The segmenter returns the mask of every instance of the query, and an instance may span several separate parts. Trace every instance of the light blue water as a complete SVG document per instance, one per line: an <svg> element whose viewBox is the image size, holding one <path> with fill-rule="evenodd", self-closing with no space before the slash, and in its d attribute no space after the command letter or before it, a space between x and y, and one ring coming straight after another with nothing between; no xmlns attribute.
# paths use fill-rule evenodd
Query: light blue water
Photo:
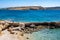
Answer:
<svg viewBox="0 0 60 40"><path fill-rule="evenodd" d="M60 21L60 10L19 10L21 11L17 10L0 10L0 20L9 20L19 22L49 22L56 21Z"/></svg>
<svg viewBox="0 0 60 40"><path fill-rule="evenodd" d="M6 20L10 21L23 22L50 22L59 21L60 23L60 10L0 10L0 20ZM43 30L36 32L33 33L33 37L36 38L33 40L60 40L60 29L46 29L44 30Z"/></svg>
<svg viewBox="0 0 60 40"><path fill-rule="evenodd" d="M60 29L46 29L36 32L33 33L34 40L60 40Z"/></svg>

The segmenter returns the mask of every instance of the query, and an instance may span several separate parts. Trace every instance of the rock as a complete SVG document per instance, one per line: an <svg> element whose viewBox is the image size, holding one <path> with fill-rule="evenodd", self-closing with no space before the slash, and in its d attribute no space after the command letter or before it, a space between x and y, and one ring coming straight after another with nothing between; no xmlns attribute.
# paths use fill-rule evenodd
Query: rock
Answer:
<svg viewBox="0 0 60 40"><path fill-rule="evenodd" d="M25 39L30 39L28 37Z"/></svg>
<svg viewBox="0 0 60 40"><path fill-rule="evenodd" d="M60 28L60 22L49 22L37 23L23 23L11 22L12 23L4 21L0 21L0 34L2 30L3 31L7 29L8 29L8 31L12 34L14 34L14 31L18 31L26 33L30 33L36 31L46 28L52 29L56 28ZM21 35L22 35L22 34L21 33Z"/></svg>

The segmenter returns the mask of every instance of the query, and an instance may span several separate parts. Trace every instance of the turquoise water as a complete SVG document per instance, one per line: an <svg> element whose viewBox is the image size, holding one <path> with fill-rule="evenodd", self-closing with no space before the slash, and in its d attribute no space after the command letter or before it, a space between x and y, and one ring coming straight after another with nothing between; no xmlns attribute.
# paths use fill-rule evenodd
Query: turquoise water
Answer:
<svg viewBox="0 0 60 40"><path fill-rule="evenodd" d="M33 33L34 40L60 40L60 29L46 29L44 30L43 30L36 32Z"/></svg>
<svg viewBox="0 0 60 40"><path fill-rule="evenodd" d="M49 22L56 21L60 21L60 10L0 10L0 20L7 20L19 22Z"/></svg>
<svg viewBox="0 0 60 40"><path fill-rule="evenodd" d="M0 10L0 20L5 20L19 22L53 22L57 21L60 22L60 10ZM34 40L60 40L60 29L46 29L36 32L32 33L34 38Z"/></svg>

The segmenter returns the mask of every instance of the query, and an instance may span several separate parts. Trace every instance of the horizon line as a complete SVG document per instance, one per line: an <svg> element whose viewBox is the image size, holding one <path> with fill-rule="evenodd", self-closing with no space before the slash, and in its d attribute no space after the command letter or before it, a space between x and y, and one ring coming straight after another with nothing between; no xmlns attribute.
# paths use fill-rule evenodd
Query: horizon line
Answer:
<svg viewBox="0 0 60 40"><path fill-rule="evenodd" d="M12 6L10 7L0 7L1 8L6 8L17 7L30 7L28 6ZM60 7L60 6L40 6L43 7Z"/></svg>

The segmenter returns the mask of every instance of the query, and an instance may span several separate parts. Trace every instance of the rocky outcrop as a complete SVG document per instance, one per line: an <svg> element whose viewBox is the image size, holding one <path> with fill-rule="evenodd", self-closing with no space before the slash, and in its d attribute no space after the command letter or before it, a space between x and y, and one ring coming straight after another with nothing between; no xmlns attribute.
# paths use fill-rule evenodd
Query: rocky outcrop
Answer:
<svg viewBox="0 0 60 40"><path fill-rule="evenodd" d="M42 23L29 23L24 26L29 27L30 27L31 24L34 24L36 26L44 26L46 28L50 28L48 29L53 28L60 28L60 22L44 22Z"/></svg>
<svg viewBox="0 0 60 40"><path fill-rule="evenodd" d="M0 21L0 32L6 30L6 29L11 33L12 33L13 35L14 31L18 31L26 33L31 33L35 31L36 31L47 28L52 29L56 28L60 28L60 22L49 22L37 23L22 23L12 22Z"/></svg>

